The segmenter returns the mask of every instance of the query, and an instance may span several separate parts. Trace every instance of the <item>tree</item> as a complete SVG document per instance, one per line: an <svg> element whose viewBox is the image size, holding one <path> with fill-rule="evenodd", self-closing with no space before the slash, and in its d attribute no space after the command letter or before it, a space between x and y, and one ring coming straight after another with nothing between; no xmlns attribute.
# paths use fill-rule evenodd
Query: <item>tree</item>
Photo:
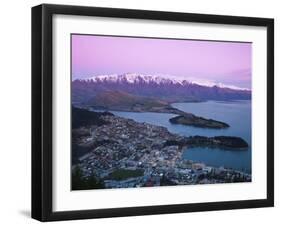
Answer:
<svg viewBox="0 0 281 226"><path fill-rule="evenodd" d="M100 189L104 188L104 186L103 182L98 180L93 176L88 177L84 177L83 173L79 166L76 166L75 169L72 170L72 190L81 190L96 189Z"/></svg>

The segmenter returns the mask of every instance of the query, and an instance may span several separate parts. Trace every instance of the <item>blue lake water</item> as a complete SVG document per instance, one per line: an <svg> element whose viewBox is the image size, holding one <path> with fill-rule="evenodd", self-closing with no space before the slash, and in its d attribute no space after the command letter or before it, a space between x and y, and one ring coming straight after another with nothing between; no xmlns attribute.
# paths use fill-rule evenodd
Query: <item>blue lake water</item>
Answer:
<svg viewBox="0 0 281 226"><path fill-rule="evenodd" d="M142 113L126 112L112 111L112 113L122 117L134 119L136 121L149 123L166 127L171 132L186 136L202 135L203 136L218 136L222 135L229 136L236 136L241 137L247 141L249 145L248 150L232 150L213 148L190 148L184 151L183 158L198 162L202 162L212 166L222 166L247 172L251 172L251 101L237 101L229 102L207 101L208 102L192 103L174 103L172 106L186 112L194 113L195 115L213 119L228 123L231 127L224 129L211 129L180 125L171 124L168 120L176 115L172 114L158 113L149 113L151 112Z"/></svg>

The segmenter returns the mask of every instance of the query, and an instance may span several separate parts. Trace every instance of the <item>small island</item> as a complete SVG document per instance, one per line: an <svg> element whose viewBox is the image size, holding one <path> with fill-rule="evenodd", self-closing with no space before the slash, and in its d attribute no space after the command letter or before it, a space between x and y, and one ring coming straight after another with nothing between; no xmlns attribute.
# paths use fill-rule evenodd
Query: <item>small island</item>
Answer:
<svg viewBox="0 0 281 226"><path fill-rule="evenodd" d="M230 126L226 123L222 122L211 119L204 119L206 118L196 116L192 114L183 114L169 119L170 123L175 124L179 124L191 126L204 128L208 128L219 129L227 128Z"/></svg>

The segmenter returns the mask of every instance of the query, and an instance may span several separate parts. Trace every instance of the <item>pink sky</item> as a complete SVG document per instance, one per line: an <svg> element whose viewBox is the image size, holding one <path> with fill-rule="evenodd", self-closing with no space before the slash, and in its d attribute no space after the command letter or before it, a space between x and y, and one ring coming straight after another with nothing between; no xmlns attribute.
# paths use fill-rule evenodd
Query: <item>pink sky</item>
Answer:
<svg viewBox="0 0 281 226"><path fill-rule="evenodd" d="M138 38L124 37L103 36L85 35L72 35L72 79L82 78L86 78L102 74L120 74L129 72L133 72L147 74L169 74L173 76L177 76L202 80L236 86L244 88L251 88L251 56L252 54L251 43L225 42L163 39Z"/></svg>

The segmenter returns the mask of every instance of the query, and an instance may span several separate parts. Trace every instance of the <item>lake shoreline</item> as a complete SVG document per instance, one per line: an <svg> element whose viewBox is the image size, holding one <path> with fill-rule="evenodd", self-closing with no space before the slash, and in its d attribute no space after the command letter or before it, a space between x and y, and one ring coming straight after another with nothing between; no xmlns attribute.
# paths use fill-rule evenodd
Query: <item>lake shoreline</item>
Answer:
<svg viewBox="0 0 281 226"><path fill-rule="evenodd" d="M165 127L157 126L146 123L140 123L130 119L102 113L99 113L99 120L103 120L103 124L78 127L74 132L80 135L76 143L79 146L90 149L90 151L79 157L79 162L75 164L73 168L79 167L85 178L95 176L98 180L103 182L106 188L126 187L145 186L152 183L154 186L181 185L185 184L220 183L247 182L251 181L251 176L241 171L218 167L214 167L201 162L195 162L183 159L182 156L184 151L192 141L192 139L171 133ZM126 169L125 175L132 175L132 172L139 169L144 174L137 177L125 179L117 169ZM117 170L118 172L118 178L114 180ZM87 110L81 110L81 115ZM120 176L125 180L120 181Z"/></svg>
<svg viewBox="0 0 281 226"><path fill-rule="evenodd" d="M106 107L87 105L83 107L87 109L94 111L117 111L122 112L145 113L149 113L147 112L156 113L160 113L175 114L176 116L169 119L170 122L176 124L180 124L188 126L192 126L204 128L221 129L228 128L229 126L227 123L209 118L205 118L201 116L198 116L189 112L183 111L174 107L173 107L171 102L169 105L160 106L156 107L144 108L132 106L128 107L129 106L122 106ZM202 103L203 101L202 102L198 101L194 102L183 102L186 103Z"/></svg>
<svg viewBox="0 0 281 226"><path fill-rule="evenodd" d="M173 107L177 107L181 110L185 110L185 106L189 106L187 111L206 117L207 115L217 120L222 119L230 125L230 128L220 129L198 128L190 126L174 125L169 122L169 119L176 116L175 114L159 113L143 112L132 112L110 111L114 114L123 117L133 119L138 122L145 122L166 127L171 132L186 136L194 135L211 136L219 136L223 134L229 136L236 136L241 137L246 140L249 146L241 151L237 149L234 151L227 148L221 149L211 148L213 149L204 150L207 148L200 148L196 147L189 150L188 155L182 155L187 157L186 158L195 160L199 162L205 162L210 165L219 166L224 166L244 171L251 172L251 101L243 100L239 100L235 101L226 102L216 101L206 101L198 103L177 103L173 104Z"/></svg>

